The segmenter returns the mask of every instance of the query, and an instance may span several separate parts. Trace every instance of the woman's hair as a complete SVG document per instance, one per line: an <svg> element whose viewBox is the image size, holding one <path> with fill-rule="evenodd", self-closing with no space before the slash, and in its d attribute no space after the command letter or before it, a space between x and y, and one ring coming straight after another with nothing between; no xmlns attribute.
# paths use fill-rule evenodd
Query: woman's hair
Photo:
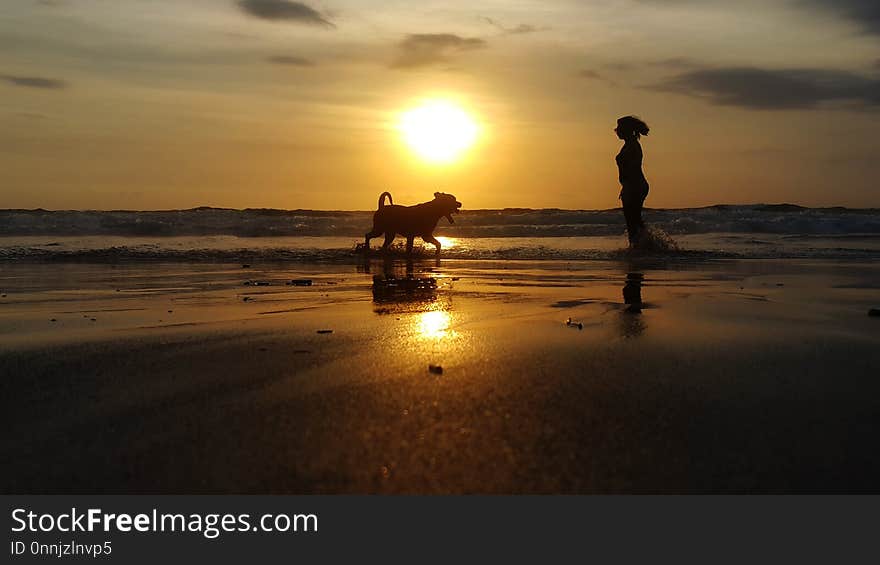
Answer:
<svg viewBox="0 0 880 565"><path fill-rule="evenodd" d="M635 116L625 116L617 120L619 131L625 135L629 133L633 134L637 138L643 135L648 135L649 132L649 128L647 124L639 118Z"/></svg>

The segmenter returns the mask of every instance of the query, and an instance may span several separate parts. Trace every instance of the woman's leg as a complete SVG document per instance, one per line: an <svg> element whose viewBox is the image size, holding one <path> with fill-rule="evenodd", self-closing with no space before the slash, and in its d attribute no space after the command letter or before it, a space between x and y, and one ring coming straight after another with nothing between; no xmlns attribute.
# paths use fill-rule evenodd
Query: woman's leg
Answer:
<svg viewBox="0 0 880 565"><path fill-rule="evenodd" d="M640 199L632 198L622 198L624 216L626 221L628 238L632 246L637 242L643 223L641 217L641 203Z"/></svg>

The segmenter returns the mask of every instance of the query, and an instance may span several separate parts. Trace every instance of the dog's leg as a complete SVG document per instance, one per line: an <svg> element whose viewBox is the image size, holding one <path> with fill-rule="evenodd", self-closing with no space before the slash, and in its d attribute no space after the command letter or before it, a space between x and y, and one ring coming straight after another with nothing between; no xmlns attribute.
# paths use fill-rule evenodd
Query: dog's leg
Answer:
<svg viewBox="0 0 880 565"><path fill-rule="evenodd" d="M414 236L408 236L407 238L406 247L406 251L407 255L411 255L413 248L414 240Z"/></svg>
<svg viewBox="0 0 880 565"><path fill-rule="evenodd" d="M436 246L436 254L439 255L441 250L441 243L435 238L431 234L426 236L422 236L422 238L426 243L430 243Z"/></svg>
<svg viewBox="0 0 880 565"><path fill-rule="evenodd" d="M382 246L383 251L387 251L389 247L393 241L395 237L395 234L390 232L386 232L388 233L385 233L385 240Z"/></svg>
<svg viewBox="0 0 880 565"><path fill-rule="evenodd" d="M371 231L365 234L365 241L364 248L365 252L369 252L370 242L371 239L377 237L383 233L377 230L374 227Z"/></svg>

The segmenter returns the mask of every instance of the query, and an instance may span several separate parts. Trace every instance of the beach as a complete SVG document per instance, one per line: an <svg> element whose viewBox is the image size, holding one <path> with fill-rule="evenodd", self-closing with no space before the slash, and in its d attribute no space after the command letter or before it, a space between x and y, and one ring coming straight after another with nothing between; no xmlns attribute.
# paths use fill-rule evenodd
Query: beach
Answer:
<svg viewBox="0 0 880 565"><path fill-rule="evenodd" d="M0 310L0 385L6 404L0 475L6 493L829 493L876 492L880 460L873 431L880 427L880 319L867 315L879 303L877 262L819 258L763 259L623 256L579 261L380 259L340 262L8 262L3 265Z"/></svg>

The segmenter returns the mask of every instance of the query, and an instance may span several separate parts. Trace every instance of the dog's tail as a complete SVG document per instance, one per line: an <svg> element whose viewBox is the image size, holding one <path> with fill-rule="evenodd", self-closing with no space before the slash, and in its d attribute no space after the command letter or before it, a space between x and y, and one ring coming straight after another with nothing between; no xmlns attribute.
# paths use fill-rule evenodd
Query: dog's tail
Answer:
<svg viewBox="0 0 880 565"><path fill-rule="evenodd" d="M393 201L392 197L390 193L386 191L381 194L378 201L378 209L382 209L384 206L384 200L386 196L387 196L389 203L393 205Z"/></svg>

